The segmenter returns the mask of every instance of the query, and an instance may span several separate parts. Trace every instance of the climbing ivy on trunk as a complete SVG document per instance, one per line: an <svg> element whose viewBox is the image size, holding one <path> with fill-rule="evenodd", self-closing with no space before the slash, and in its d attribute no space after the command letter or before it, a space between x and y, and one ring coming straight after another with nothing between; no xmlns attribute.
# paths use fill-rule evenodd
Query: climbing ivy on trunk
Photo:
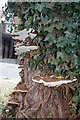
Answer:
<svg viewBox="0 0 80 120"><path fill-rule="evenodd" d="M79 7L80 3L57 3L51 2L53 3L48 2L44 3L45 2L40 3L36 2L37 3L31 2L32 3L25 2L27 3L8 3L8 6L5 11L8 12L14 12L14 16L19 16L22 20L22 24L18 25L18 29L20 30L24 28L28 29L30 28L34 28L35 32L36 34L37 32L37 37L32 41L33 43L39 46L40 52L33 56L32 57L30 61L30 67L33 67L32 64L37 66L41 71L45 71L47 73L52 72L56 74L56 76L61 75L65 77L70 77L71 79L75 76L78 76L79 74L79 68L78 70L79 64L79 59L78 57L79 53L78 46L80 41L79 40L80 32L79 25L80 19L79 12L80 14L80 9Z"/></svg>
<svg viewBox="0 0 80 120"><path fill-rule="evenodd" d="M34 55L34 54L31 56L29 65L31 70L34 66L46 74L53 74L56 76L63 76L64 78L68 78L72 79L75 77L79 78L80 74L80 52L79 48L80 40L80 28L79 30L80 24L80 1L79 3L75 2L70 3L64 2L63 3L59 2L23 2L19 3L13 2L14 3L8 2L8 6L7 4L4 14L5 13L6 18L12 17L6 15L11 12L14 13L14 16L17 16L21 18L22 22L22 23L18 25L16 29L21 30L25 28L28 30L30 28L32 28L36 31L34 32L38 35L33 39L35 40L30 40L30 44L33 44L38 46L39 47L39 51ZM79 94L79 93L80 92L76 93Z"/></svg>

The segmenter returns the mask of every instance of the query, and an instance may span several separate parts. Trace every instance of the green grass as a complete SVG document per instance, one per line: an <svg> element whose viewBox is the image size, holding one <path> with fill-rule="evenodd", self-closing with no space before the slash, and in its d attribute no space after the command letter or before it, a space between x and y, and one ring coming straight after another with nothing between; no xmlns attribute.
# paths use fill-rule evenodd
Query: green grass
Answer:
<svg viewBox="0 0 80 120"><path fill-rule="evenodd" d="M10 97L9 96L10 92L11 94L14 89L16 85L16 83L10 81L6 81L9 79L5 79L5 80L0 81L0 116L1 116L3 108L4 108L4 106L8 101Z"/></svg>

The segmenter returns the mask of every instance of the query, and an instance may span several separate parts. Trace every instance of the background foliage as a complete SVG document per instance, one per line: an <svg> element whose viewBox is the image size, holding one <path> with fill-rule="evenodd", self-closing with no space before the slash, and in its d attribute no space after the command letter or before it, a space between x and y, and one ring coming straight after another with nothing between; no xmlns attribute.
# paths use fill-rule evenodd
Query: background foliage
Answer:
<svg viewBox="0 0 80 120"><path fill-rule="evenodd" d="M37 37L33 40L30 39L30 44L33 44L39 46L39 51L34 54L34 53L31 55L30 60L30 68L32 69L34 66L39 69L46 74L55 74L55 76L63 76L64 78L68 78L72 79L75 77L74 76L78 78L78 82L76 83L75 88L76 92L73 92L73 100L76 104L76 114L80 115L79 107L80 91L79 89L80 83L79 84L80 68L80 28L79 30L80 24L80 2L78 3L59 3L41 2L43 3L38 2L34 3L35 2L27 3L29 2L23 3L18 3L14 2L14 3L9 2L4 12L5 16L7 20L11 19L11 16L7 16L9 12L14 14L14 16L18 16L22 21L20 25L15 26L16 29L21 30L25 28L27 29L32 28L34 28L35 32L36 34L37 32Z"/></svg>

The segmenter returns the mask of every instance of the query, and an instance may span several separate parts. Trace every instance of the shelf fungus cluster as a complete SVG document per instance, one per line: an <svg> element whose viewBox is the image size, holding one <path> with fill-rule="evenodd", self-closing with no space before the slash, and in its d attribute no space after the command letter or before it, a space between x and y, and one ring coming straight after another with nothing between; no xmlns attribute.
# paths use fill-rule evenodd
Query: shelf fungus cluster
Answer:
<svg viewBox="0 0 80 120"><path fill-rule="evenodd" d="M21 73L20 71L21 80L17 85L12 93L13 94L10 94L11 99L9 100L7 104L10 105L16 106L20 106L21 103L22 105L24 94L25 96L28 91L28 87L27 89L26 84L23 77L24 77L24 72L22 67L22 63L19 67L20 68L22 68Z"/></svg>
<svg viewBox="0 0 80 120"><path fill-rule="evenodd" d="M16 55L17 55L29 52L33 50L35 50L39 48L36 46L20 46L16 48L15 47Z"/></svg>
<svg viewBox="0 0 80 120"><path fill-rule="evenodd" d="M34 39L36 36L36 34L34 34L34 29L30 28L32 29L29 29L28 31L25 29L21 31L13 33L12 32L13 38L13 39L23 41L25 41L26 38L31 37L29 38Z"/></svg>
<svg viewBox="0 0 80 120"><path fill-rule="evenodd" d="M78 79L74 78L73 80L68 80L70 79L65 80L64 78L56 78L49 76L43 76L45 77L40 76L36 76L32 78L32 82L33 81L40 84L41 82L44 86L51 87L58 87L64 84L70 83L76 81Z"/></svg>
<svg viewBox="0 0 80 120"><path fill-rule="evenodd" d="M12 93L13 94L10 94L11 99L8 101L7 105L18 106L19 108L22 104L24 99L24 97L27 93L28 91L28 87L26 83L25 74L25 72L28 72L26 71L25 70L26 65L25 67L25 61L23 57L22 56L22 60L21 58L18 62L19 67L18 67L21 71L20 70L19 74L21 78L21 80L17 85ZM14 45L16 53L15 54L19 56L20 55L25 54L31 51L37 50L38 48L38 47L34 45L30 45L28 42L29 41L26 41L26 37L27 38L30 37L28 38L32 39L37 35L35 34L31 33L35 31L32 29L31 28L28 32L25 28L24 30L11 34L13 35L13 39L15 40L15 45ZM25 44L25 41L27 42ZM29 44L28 46L27 43Z"/></svg>
<svg viewBox="0 0 80 120"><path fill-rule="evenodd" d="M61 85L70 83L76 81L77 79L75 78L72 80L62 78L54 77L54 75L42 75L42 73L38 73L38 72L34 67L31 72L30 70L29 72L29 61L30 57L27 56L31 51L35 51L39 49L38 46L35 45L31 43L31 39L32 41L36 36L36 34L33 34L35 30L31 29L28 31L27 32L25 28L24 30L17 32L12 35L14 35L15 43L15 49L17 56L25 54L25 56L18 62L19 66L19 69L21 69L20 73L19 73L21 77L21 80L17 85L15 89L11 95L10 94L11 98L8 103L10 105L18 105L15 117L18 118L38 118L68 118L69 116L69 115L66 109L66 105L67 107L68 105L62 97L61 99L61 95L57 94L53 88L61 86ZM26 54L27 52L28 54Z"/></svg>

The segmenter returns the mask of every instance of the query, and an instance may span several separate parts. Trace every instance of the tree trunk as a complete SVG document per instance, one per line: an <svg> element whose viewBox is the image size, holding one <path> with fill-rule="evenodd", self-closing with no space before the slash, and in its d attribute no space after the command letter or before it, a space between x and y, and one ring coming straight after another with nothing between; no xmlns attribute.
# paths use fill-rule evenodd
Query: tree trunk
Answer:
<svg viewBox="0 0 80 120"><path fill-rule="evenodd" d="M53 89L53 88L44 87L43 85L35 84L33 84L35 85L31 87L28 92L25 96L24 98L24 102L23 109L18 113L16 115L17 119L18 118L20 117L19 113L22 112L20 113L24 116L23 117L29 118L28 117L32 118L36 117L37 118L67 118L65 107L66 108L66 106L64 104L63 100L61 98Z"/></svg>
<svg viewBox="0 0 80 120"><path fill-rule="evenodd" d="M32 72L29 71L28 66L28 60L26 56L25 58L22 62L21 64L23 64L23 67L20 73L21 78L21 82L18 83L16 87L16 90L11 94L11 98L12 102L9 102L8 107L11 105L13 109L12 108L12 112L14 110L16 111L15 116L15 118L21 118L23 119L28 118L26 119L33 118L44 118L42 119L49 118L68 118L68 113L66 108L67 106L67 101L66 103L64 99L62 99L61 94L58 90L54 90L56 89L52 87L53 88L46 87L42 84L36 83L32 81L32 77L36 75L37 73L38 75L38 71L35 71L33 68ZM17 109L15 106L17 105ZM11 113L11 108L10 111ZM15 110L14 108L15 107Z"/></svg>
<svg viewBox="0 0 80 120"><path fill-rule="evenodd" d="M67 105L63 102L65 102L60 96L57 91L52 88L46 87L41 84L36 83L31 80L33 75L35 75L36 72L33 69L31 74L28 70L28 60L26 57L24 60L24 77L25 81L23 80L26 85L26 89L27 87L28 91L24 96L22 95L23 98L21 102L20 100L20 105L18 109L16 114L16 118L66 118L69 116L66 113L66 107ZM20 96L19 98L19 95L17 99L19 100ZM22 84L23 84L23 82L19 83Z"/></svg>

